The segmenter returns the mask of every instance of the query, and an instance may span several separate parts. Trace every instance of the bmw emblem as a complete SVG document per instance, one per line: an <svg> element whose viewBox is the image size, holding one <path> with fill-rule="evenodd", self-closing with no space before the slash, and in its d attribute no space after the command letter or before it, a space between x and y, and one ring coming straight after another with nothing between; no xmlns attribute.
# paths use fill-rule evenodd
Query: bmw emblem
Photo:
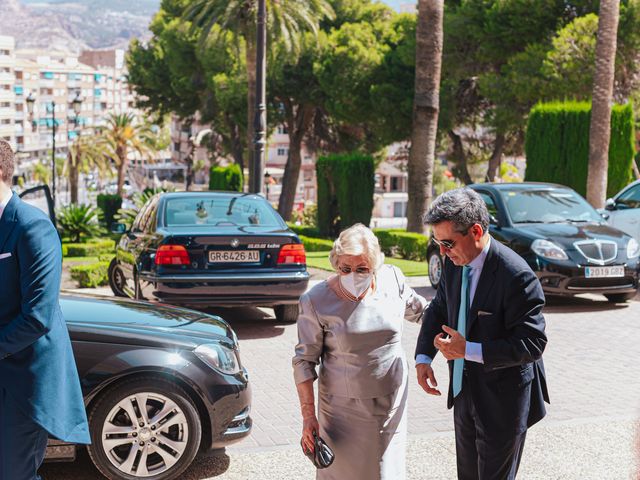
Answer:
<svg viewBox="0 0 640 480"><path fill-rule="evenodd" d="M237 248L239 245L239 240L237 239L233 239L230 244L232 246L230 247Z"/></svg>

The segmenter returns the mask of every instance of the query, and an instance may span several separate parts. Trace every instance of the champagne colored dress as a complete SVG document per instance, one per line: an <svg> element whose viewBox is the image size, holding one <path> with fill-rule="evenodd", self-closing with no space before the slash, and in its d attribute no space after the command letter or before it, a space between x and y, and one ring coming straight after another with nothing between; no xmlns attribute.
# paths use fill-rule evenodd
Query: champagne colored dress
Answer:
<svg viewBox="0 0 640 480"><path fill-rule="evenodd" d="M318 480L401 480L405 478L407 395L408 366L401 341L404 320L419 321L426 306L426 300L407 285L401 270L389 265L383 265L376 274L375 290L357 302L338 296L325 281L317 285L301 297L299 318L297 322L299 339L293 360L295 384L318 378L318 418L321 436L335 452L335 461L329 468L316 471Z"/></svg>

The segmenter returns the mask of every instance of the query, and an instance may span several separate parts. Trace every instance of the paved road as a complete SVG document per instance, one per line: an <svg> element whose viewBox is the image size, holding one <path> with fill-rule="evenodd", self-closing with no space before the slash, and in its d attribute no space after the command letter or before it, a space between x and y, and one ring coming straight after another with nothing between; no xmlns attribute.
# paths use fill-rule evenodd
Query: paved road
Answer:
<svg viewBox="0 0 640 480"><path fill-rule="evenodd" d="M640 350L640 297L625 305L612 305L595 295L563 300L550 300L545 310L549 343L544 355L552 403L546 420L531 430L523 460L521 478L539 479L613 479L632 478L632 470L638 469L637 458L633 451L634 423L640 415L640 376L635 358ZM311 479L313 473L298 450L301 419L291 373L291 358L296 339L295 325L276 323L269 309L216 310L230 322L240 338L242 361L250 373L254 393L253 404L254 431L248 439L227 449L226 455L216 459L203 459L195 463L183 477L191 479ZM409 395L409 478L455 478L455 467L452 415L446 408L444 397L427 397L412 378ZM101 478L83 453L75 464L48 465L43 468L44 480L86 479ZM419 326L407 322L402 343L411 358ZM446 365L441 357L434 364L437 377L446 390ZM430 288L419 288L420 293L431 298L435 292Z"/></svg>

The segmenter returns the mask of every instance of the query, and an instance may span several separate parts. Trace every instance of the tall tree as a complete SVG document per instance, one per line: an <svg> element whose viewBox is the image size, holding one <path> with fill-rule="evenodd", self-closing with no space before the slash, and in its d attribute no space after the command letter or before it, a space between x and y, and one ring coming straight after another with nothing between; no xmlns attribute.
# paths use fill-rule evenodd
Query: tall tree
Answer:
<svg viewBox="0 0 640 480"><path fill-rule="evenodd" d="M125 177L130 164L130 153L136 153L143 157L153 151L155 141L153 132L148 124L137 122L133 113L125 113L119 114L111 113L107 116L106 124L103 128L100 135L99 147L104 155L110 159L116 166L117 174L117 194L122 196Z"/></svg>
<svg viewBox="0 0 640 480"><path fill-rule="evenodd" d="M607 186L608 155L610 138L611 116L611 107L613 92L617 38L617 31L619 20L619 0L601 0L598 24L598 34L596 44L595 65L596 65L593 85L591 119L589 135L589 165L587 179L587 200L596 208L602 208L605 202Z"/></svg>
<svg viewBox="0 0 640 480"><path fill-rule="evenodd" d="M255 133L254 128L256 81L257 41L256 36L257 14L257 0L194 0L187 8L184 15L187 20L191 21L194 27L200 28L201 42L203 46L212 33L214 42L218 39L217 32L232 31L237 39L244 39L248 85L247 100L247 144L252 146ZM298 53L300 32L309 30L316 33L320 22L324 17L333 17L333 11L327 0L267 0L268 17L267 22L268 35L273 40L279 40L290 53ZM248 155L251 162L252 155ZM220 29L215 29L216 24Z"/></svg>
<svg viewBox="0 0 640 480"><path fill-rule="evenodd" d="M87 172L94 168L103 173L107 168L104 155L99 147L98 137L94 135L79 135L69 148L65 168L65 172L69 180L70 202L73 204L78 204L79 178L80 172Z"/></svg>
<svg viewBox="0 0 640 480"><path fill-rule="evenodd" d="M443 45L443 32L444 0L418 0L418 18L416 30L416 55L415 88L413 122L408 167L408 186L407 231L422 233L426 230L422 220L431 200L438 120L441 65Z"/></svg>

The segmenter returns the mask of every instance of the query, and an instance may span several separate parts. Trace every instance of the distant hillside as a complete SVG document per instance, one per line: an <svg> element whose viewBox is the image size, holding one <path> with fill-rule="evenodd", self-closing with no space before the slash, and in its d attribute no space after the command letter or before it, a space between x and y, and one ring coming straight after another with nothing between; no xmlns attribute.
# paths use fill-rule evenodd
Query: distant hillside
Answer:
<svg viewBox="0 0 640 480"><path fill-rule="evenodd" d="M75 52L88 48L104 48L115 47L126 48L132 38L149 38L148 24L159 7L160 0L4 0L0 0L0 31L2 35L15 36L17 48L45 48Z"/></svg>

